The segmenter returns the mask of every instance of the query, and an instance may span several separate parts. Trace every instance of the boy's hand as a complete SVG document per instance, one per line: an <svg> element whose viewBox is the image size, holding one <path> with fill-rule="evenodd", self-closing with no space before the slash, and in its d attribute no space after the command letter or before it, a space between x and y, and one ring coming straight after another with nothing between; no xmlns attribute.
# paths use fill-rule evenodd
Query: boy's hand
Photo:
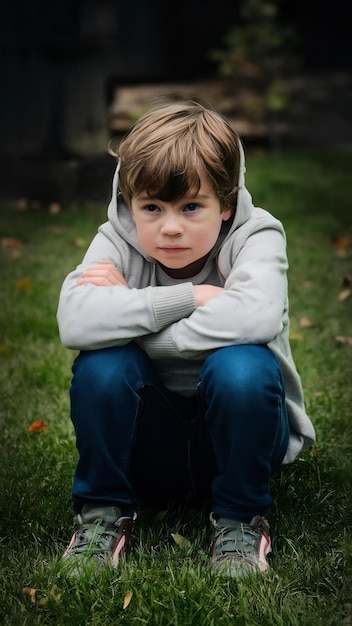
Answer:
<svg viewBox="0 0 352 626"><path fill-rule="evenodd" d="M85 269L81 277L77 282L80 285L89 284L93 284L97 286L124 286L128 287L128 284L120 271L109 261L100 261L98 265L91 266ZM218 295L223 291L223 288L212 285L205 284L193 286L196 304L197 307L212 299Z"/></svg>
<svg viewBox="0 0 352 626"><path fill-rule="evenodd" d="M212 285L205 284L201 285L194 285L194 294L197 307L212 299L221 293L225 289Z"/></svg>
<svg viewBox="0 0 352 626"><path fill-rule="evenodd" d="M128 286L127 282L120 271L109 261L100 261L98 265L91 266L85 269L81 277L77 282L79 285L92 284L98 286Z"/></svg>

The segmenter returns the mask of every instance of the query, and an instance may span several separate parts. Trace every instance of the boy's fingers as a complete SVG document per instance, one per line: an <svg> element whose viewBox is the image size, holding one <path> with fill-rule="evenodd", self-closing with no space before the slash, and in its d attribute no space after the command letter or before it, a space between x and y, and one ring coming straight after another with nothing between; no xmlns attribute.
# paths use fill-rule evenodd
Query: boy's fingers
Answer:
<svg viewBox="0 0 352 626"><path fill-rule="evenodd" d="M112 284L111 282L104 277L94 276L90 277L88 277L79 279L77 282L81 285L88 284L92 284L98 286L111 286Z"/></svg>
<svg viewBox="0 0 352 626"><path fill-rule="evenodd" d="M94 284L100 286L115 286L113 285L127 286L127 283L124 278L122 274L115 268L113 270L107 267L101 266L92 266L84 270L81 277L77 281L79 285L86 284Z"/></svg>

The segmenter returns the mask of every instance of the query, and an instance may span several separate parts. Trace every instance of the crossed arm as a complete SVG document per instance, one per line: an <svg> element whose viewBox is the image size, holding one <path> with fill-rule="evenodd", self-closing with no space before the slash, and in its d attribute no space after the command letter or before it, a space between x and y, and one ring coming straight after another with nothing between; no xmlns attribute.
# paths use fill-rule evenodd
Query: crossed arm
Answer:
<svg viewBox="0 0 352 626"><path fill-rule="evenodd" d="M129 286L121 272L109 261L101 261L99 264L91 266L85 269L80 279L77 281L79 285L91 284L104 287L107 286L122 286L129 287ZM193 286L196 306L198 307L215 297L224 290L223 288L207 284Z"/></svg>
<svg viewBox="0 0 352 626"><path fill-rule="evenodd" d="M139 337L143 337L143 345L149 356L154 359L175 358L197 359L215 349L241 343L268 343L282 331L286 304L287 292L285 240L282 233L273 228L266 228L248 237L241 248L236 240L236 250L229 249L223 257L222 275L227 277L223 288L208 284L194 285L189 280L184 284L169 286L151 286L145 281L139 282L141 264L136 266L137 274L125 277L121 268L124 254L128 254L128 245L125 250L122 242L120 256L116 255L116 246L114 242L108 243L103 232L97 235L83 261L84 266L73 271L66 278L61 291L57 314L61 342L68 348L78 350L98 349L105 347L122 345ZM116 259L117 263L105 260L98 262L92 259L102 258L102 248L111 259Z"/></svg>

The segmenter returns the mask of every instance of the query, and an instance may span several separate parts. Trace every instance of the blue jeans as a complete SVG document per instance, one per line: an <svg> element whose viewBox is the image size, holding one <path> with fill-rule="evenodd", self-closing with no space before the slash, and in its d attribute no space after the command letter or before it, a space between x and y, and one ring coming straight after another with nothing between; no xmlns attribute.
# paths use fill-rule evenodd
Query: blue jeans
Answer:
<svg viewBox="0 0 352 626"><path fill-rule="evenodd" d="M289 431L281 370L275 356L266 345L242 345L223 348L212 353L201 366L197 394L190 399L166 390L147 354L134 342L123 346L80 353L74 363L71 391L71 413L79 455L73 486L74 509L78 513L86 501L118 505L126 516L133 511L136 502L165 505L169 500L184 501L193 496L200 501L212 500L212 509L215 515L247 521L257 514L264 515L268 513L271 501L269 482L273 471L279 468L287 448Z"/></svg>

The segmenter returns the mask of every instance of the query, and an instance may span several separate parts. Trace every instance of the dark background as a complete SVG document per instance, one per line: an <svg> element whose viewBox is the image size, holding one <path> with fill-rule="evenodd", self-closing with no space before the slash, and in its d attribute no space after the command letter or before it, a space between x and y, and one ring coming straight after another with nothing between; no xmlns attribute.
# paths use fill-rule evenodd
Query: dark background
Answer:
<svg viewBox="0 0 352 626"><path fill-rule="evenodd" d="M28 2L14 0L1 3L0 14L1 95L0 100L0 165L2 173L0 184L0 198L30 196L45 200L61 200L63 181L72 190L83 187L96 176L96 186L100 189L99 171L105 168L108 136L107 121L107 108L118 85L180 81L189 82L216 77L217 68L209 58L209 50L223 46L225 37L230 27L239 23L239 3L234 0L217 0L213 2L184 0L174 3L158 0L32 0ZM346 1L335 0L328 10L318 1L284 0L280 4L280 21L294 27L298 36L302 70L307 91L326 77L325 96L330 98L325 106L334 109L335 84L342 85L332 79L337 76L349 77L352 62L351 41L351 24ZM340 107L344 96L339 86L336 102ZM109 161L109 175L113 164ZM85 167L78 166L84 161Z"/></svg>

